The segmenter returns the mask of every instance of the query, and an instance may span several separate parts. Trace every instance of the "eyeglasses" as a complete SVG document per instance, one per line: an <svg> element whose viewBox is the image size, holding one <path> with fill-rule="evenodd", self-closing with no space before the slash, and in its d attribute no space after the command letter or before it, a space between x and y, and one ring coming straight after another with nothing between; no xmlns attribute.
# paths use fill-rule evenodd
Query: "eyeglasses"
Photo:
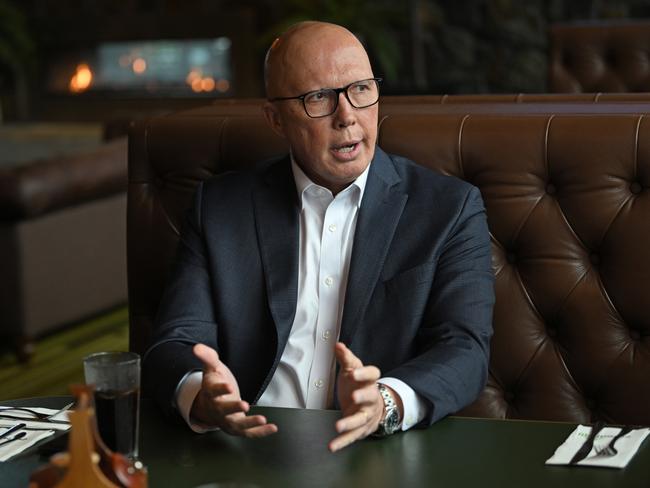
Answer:
<svg viewBox="0 0 650 488"><path fill-rule="evenodd" d="M340 88L326 88L310 92L294 97L278 97L269 99L270 102L289 100L301 100L305 111L308 116L312 118L318 118L328 116L334 113L337 109L339 101L339 94L344 93L348 101L353 107L358 109L370 107L378 102L379 98L379 86L382 80L381 78L372 78L358 81L356 81Z"/></svg>

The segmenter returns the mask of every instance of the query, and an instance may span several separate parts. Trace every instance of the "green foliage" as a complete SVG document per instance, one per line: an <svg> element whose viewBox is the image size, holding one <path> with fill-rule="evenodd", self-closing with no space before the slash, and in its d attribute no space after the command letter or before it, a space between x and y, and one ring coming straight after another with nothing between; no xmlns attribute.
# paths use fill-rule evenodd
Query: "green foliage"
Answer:
<svg viewBox="0 0 650 488"><path fill-rule="evenodd" d="M8 0L0 0L0 69L7 69L11 72L24 67L32 60L35 49L35 45L28 31L24 16Z"/></svg>

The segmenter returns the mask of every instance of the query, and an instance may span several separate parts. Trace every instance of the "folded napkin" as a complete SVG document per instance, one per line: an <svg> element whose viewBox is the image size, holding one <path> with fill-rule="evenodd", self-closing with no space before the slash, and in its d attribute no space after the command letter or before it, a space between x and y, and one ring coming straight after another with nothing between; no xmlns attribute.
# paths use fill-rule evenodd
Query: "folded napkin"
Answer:
<svg viewBox="0 0 650 488"><path fill-rule="evenodd" d="M17 424L26 424L23 428L19 429L5 437L0 438L0 462L6 461L42 440L52 435L57 431L68 430L70 426L67 415L67 411L62 412L56 409L52 409L39 407L26 407L32 410L48 415L54 415L46 421L30 420L34 418L30 413L18 410L8 410L3 413L17 418L6 418L0 417L0 435ZM2 443L21 433L25 433L24 437L12 441L5 444ZM4 412L0 411L0 415Z"/></svg>
<svg viewBox="0 0 650 488"><path fill-rule="evenodd" d="M56 430L20 430L4 438L0 439L0 444L11 439L16 435L22 432L26 434L24 437L0 445L0 463L8 460L32 446L41 440L46 438L54 434ZM0 434L7 430L6 428L0 428Z"/></svg>
<svg viewBox="0 0 650 488"><path fill-rule="evenodd" d="M615 446L618 454L611 456L596 456L597 450L604 448L622 429L618 427L605 427L596 435L591 452L582 460L574 465L581 466L595 466L615 468L624 468L634 456L645 439L650 433L650 428L643 428L635 429L617 440ZM546 462L547 465L568 465L573 457L587 439L592 427L582 425L578 425L565 441Z"/></svg>

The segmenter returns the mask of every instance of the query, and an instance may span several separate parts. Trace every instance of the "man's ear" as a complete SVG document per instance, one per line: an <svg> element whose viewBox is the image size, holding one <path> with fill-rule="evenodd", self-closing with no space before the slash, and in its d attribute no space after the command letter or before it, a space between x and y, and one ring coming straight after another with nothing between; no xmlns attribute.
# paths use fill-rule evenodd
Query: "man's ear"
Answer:
<svg viewBox="0 0 650 488"><path fill-rule="evenodd" d="M276 134L285 139L284 127L281 118L281 116L275 105L271 102L266 101L262 108L264 116L268 124Z"/></svg>

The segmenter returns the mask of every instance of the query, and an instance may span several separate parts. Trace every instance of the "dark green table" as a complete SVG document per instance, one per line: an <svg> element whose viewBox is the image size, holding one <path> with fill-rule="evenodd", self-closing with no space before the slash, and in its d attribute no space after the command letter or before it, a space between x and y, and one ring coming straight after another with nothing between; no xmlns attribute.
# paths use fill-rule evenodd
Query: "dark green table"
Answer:
<svg viewBox="0 0 650 488"><path fill-rule="evenodd" d="M166 420L151 403L144 401L141 412L141 458L149 469L150 488L174 488L193 487L207 483L239 482L225 486L268 487L457 487L542 487L547 488L650 487L650 442L646 442L628 467L623 470L601 468L544 466L544 462L575 427L575 424L543 422L448 418L425 430L414 430L381 440L367 439L334 454L326 450L327 441L334 436L333 426L339 412L268 408L255 408L279 426L279 433L267 438L252 440L231 437L223 433L195 434L183 425ZM0 486L4 488L26 487L29 473L46 460L34 451L20 458L0 464ZM16 400L15 404L60 407L70 400L64 397Z"/></svg>

